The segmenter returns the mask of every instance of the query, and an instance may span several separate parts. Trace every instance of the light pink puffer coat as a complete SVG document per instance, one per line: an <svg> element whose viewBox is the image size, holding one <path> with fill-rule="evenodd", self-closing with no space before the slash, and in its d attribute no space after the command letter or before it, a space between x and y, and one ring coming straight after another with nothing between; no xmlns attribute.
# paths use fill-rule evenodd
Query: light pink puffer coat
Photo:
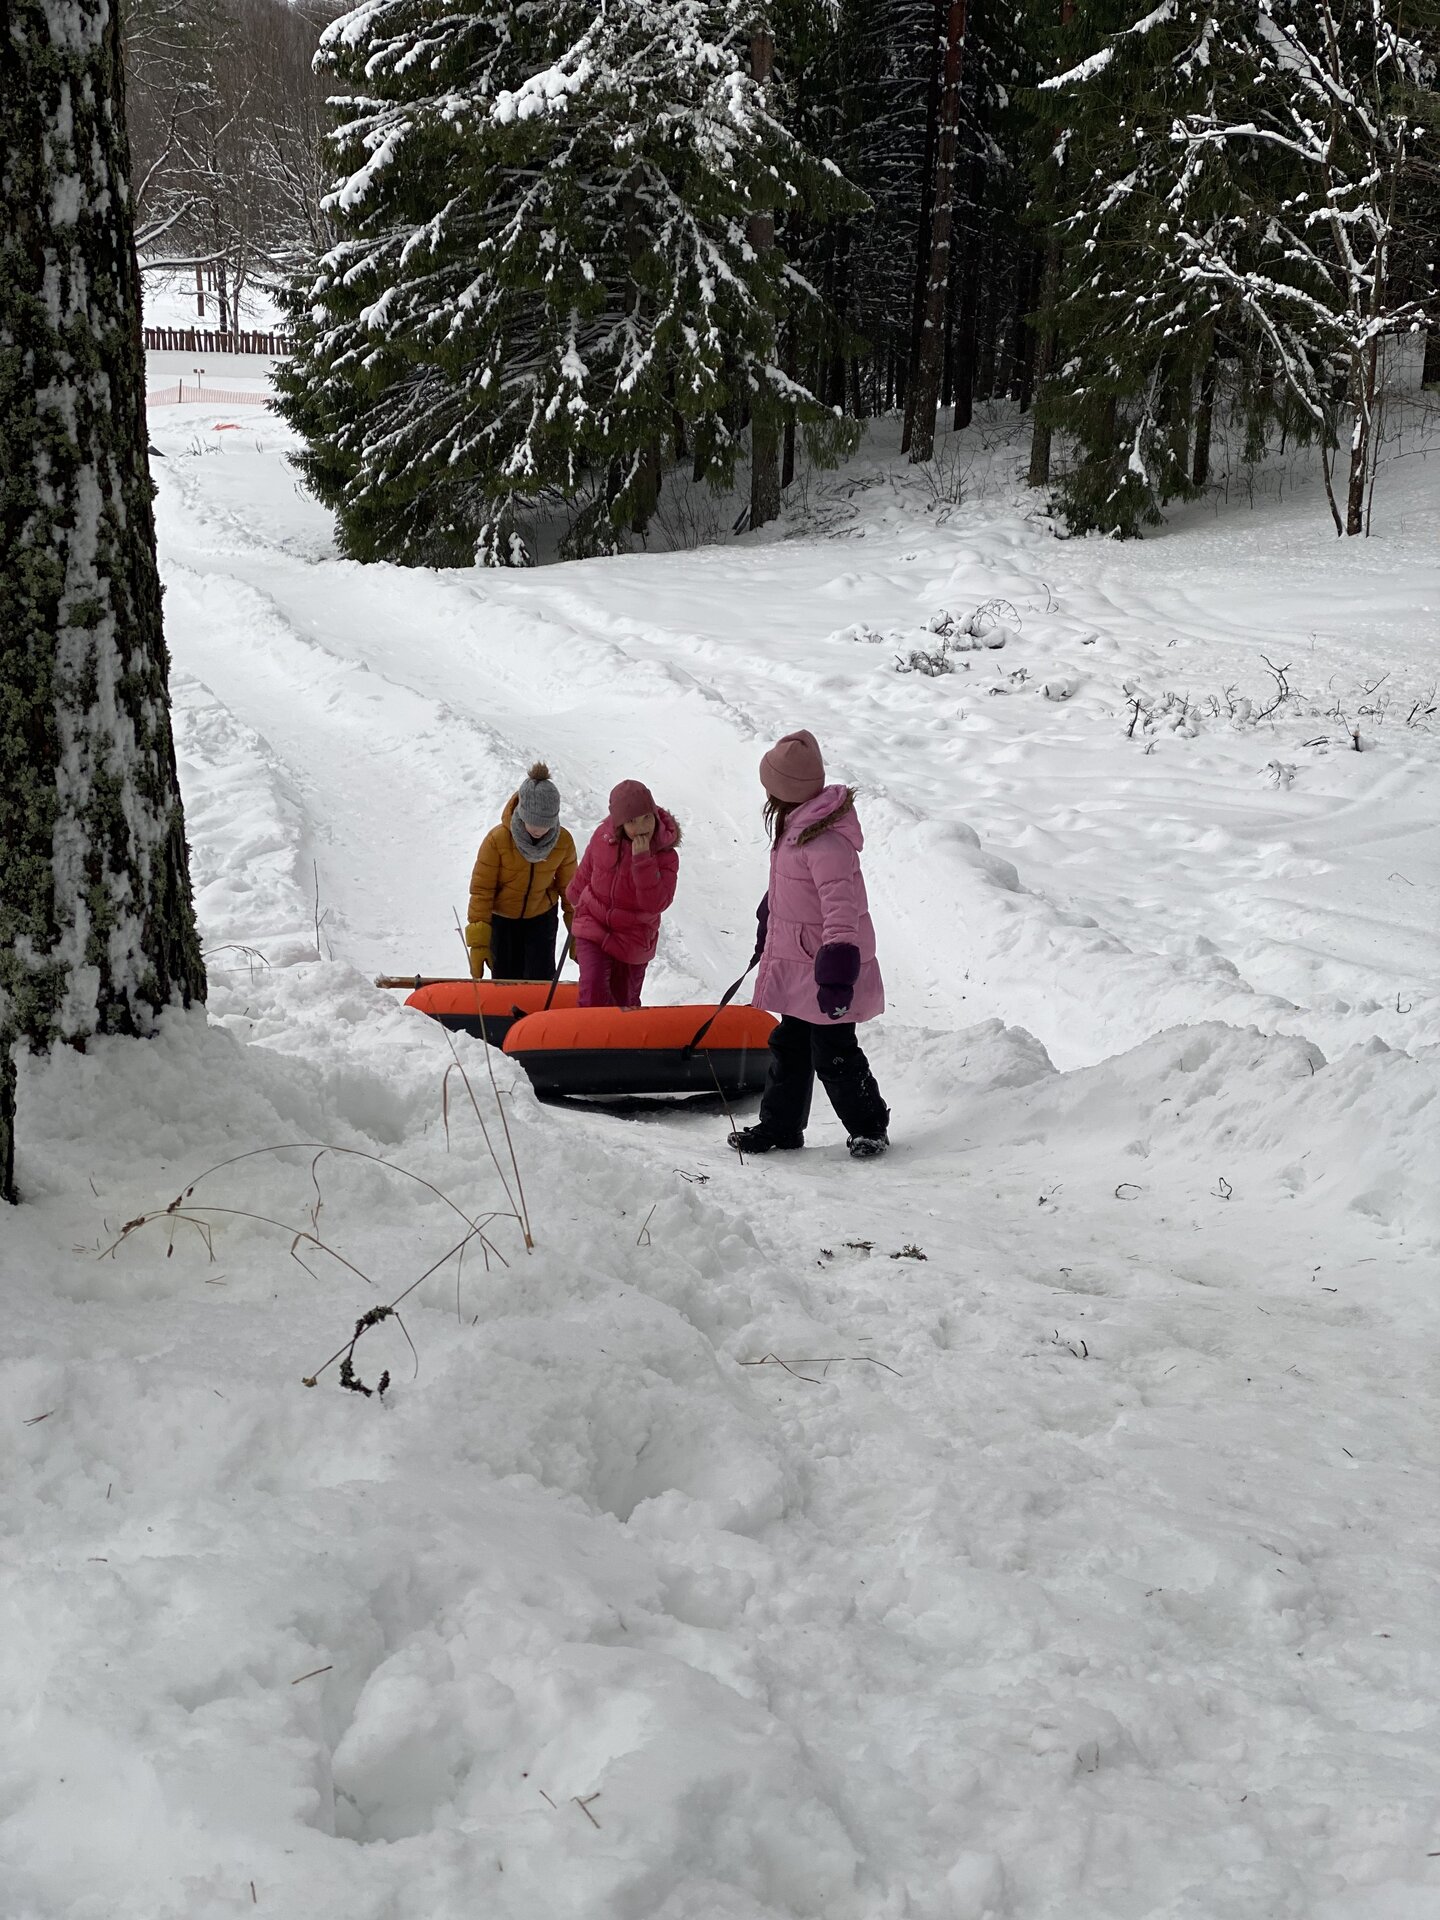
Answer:
<svg viewBox="0 0 1440 1920"><path fill-rule="evenodd" d="M833 1024L819 1006L814 975L815 957L822 945L847 944L858 949L861 965L850 1008L842 1019L859 1023L884 1011L884 993L860 861L863 835L848 788L832 784L793 811L779 843L771 850L768 927L752 1002L778 1015L789 1015L820 1025Z"/></svg>

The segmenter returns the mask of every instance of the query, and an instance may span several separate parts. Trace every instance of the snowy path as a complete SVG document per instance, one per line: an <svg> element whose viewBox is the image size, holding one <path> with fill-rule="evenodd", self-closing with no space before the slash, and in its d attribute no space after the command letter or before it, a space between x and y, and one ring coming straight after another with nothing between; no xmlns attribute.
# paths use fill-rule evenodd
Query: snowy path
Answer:
<svg viewBox="0 0 1440 1920"><path fill-rule="evenodd" d="M1270 528L1315 591L1299 601L1264 548L1226 551L1226 574L1155 581L1164 542L1129 550L1050 542L998 511L967 533L894 509L866 529L864 572L855 569L856 543L788 543L471 579L327 562L328 522L286 493L275 426L211 459L178 455L162 500L179 660L279 753L334 853L321 863L321 889L353 936L335 950L365 966L448 966L470 847L532 752L556 760L582 818L591 818L620 767L650 768L713 856L661 958L687 990L728 978L764 876L752 805L755 746L804 719L865 793L875 891L894 928L891 998L901 1016L938 1025L995 1013L1023 1020L1067 1066L1135 1042L1159 1024L1205 1012L1305 1035L1328 1049L1370 1037L1409 1047L1440 1041L1436 967L1440 789L1433 735L1406 729L1402 717L1435 681L1422 638L1440 617L1440 562L1412 556L1381 598L1386 559L1372 550L1332 582L1340 563L1307 523ZM1260 705L1270 684L1261 656L1285 664L1313 710L1246 732L1203 718L1197 738L1162 730L1150 751L1124 737L1128 688L1221 703L1227 686ZM948 680L893 674L894 649L843 637L859 622L918 645L930 613L1007 599L1022 630L1005 652L971 654ZM1339 703L1362 729L1370 759L1319 709ZM1360 718L1364 688L1382 676L1383 718ZM683 739L685 764L667 768L658 744ZM1039 691L1060 681L1074 691L1060 704Z"/></svg>
<svg viewBox="0 0 1440 1920"><path fill-rule="evenodd" d="M13 1347L3 1382L18 1421L0 1523L29 1535L27 1578L0 1575L0 1724L26 1740L0 1795L0 1909L17 1920L183 1920L255 1912L331 1920L1209 1920L1430 1920L1438 1892L1435 1156L1434 735L1396 731L1367 753L1303 751L1324 723L1125 742L1123 682L1219 689L1330 610L1312 678L1424 680L1414 623L1440 600L1440 568L1411 553L1366 630L1379 548L1302 594L1314 556L1284 518L1268 547L1187 534L1176 594L1154 577L1164 548L1059 547L997 509L940 526L889 485L866 488L856 536L474 579L347 566L285 474L273 425L202 457L175 420L160 507L191 838L216 973L212 1021L175 1021L152 1048L105 1046L28 1073L27 1207L4 1263ZM499 1197L462 1102L440 1128L444 1038L367 985L377 965L450 968L472 845L532 753L550 757L583 821L621 770L648 772L687 822L685 879L654 976L657 998L714 990L744 957L764 868L755 815L757 744L809 721L862 796L892 1010L874 1030L874 1059L898 1118L891 1158L857 1169L827 1114L803 1157L737 1165L716 1116L666 1113L639 1123L540 1108L500 1069L537 1233L528 1259L503 1219L492 1230L510 1266L444 1268L406 1309L421 1368L389 1325L365 1336L356 1364L396 1378L386 1405L296 1382L455 1237L437 1194L360 1161L325 1161L319 1226L381 1289L232 1214L168 1242L162 1227L95 1261L117 1225L226 1156L283 1140L328 1140L384 1154L472 1209ZM1021 638L942 682L893 675L890 649L841 636L861 620L919 645L926 616L998 596L1021 615ZM317 1196L304 1152L216 1173L198 1198L303 1225ZM333 961L314 965L314 868ZM1079 683L1061 704L1029 684L1063 675Z"/></svg>

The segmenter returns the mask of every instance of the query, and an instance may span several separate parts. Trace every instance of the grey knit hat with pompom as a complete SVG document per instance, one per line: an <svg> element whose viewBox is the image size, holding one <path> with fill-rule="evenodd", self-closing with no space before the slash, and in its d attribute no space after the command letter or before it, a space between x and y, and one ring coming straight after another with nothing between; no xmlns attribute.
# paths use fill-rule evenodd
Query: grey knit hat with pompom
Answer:
<svg viewBox="0 0 1440 1920"><path fill-rule="evenodd" d="M543 761L538 761L530 768L527 778L520 784L517 795L517 810L522 821L529 827L550 827L558 824L561 808L559 791L551 779L548 767Z"/></svg>

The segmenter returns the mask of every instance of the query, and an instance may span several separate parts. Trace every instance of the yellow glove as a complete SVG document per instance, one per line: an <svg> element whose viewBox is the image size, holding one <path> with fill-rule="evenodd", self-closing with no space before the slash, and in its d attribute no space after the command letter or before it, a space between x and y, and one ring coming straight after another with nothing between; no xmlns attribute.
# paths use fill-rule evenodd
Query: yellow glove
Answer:
<svg viewBox="0 0 1440 1920"><path fill-rule="evenodd" d="M474 979L482 978L490 954L491 936L491 926L489 922L470 922L466 928L466 941L469 954L471 974Z"/></svg>

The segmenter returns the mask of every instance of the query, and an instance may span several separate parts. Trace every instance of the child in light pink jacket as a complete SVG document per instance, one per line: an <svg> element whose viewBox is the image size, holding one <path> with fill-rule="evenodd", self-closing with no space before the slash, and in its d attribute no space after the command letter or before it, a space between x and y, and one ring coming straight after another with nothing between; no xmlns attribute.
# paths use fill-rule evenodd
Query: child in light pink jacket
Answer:
<svg viewBox="0 0 1440 1920"><path fill-rule="evenodd" d="M770 1039L771 1061L757 1125L731 1133L730 1144L745 1153L802 1147L817 1073L848 1135L849 1152L856 1158L874 1158L888 1147L889 1113L856 1035L856 1024L883 1011L884 996L859 856L864 843L851 788L826 784L821 753L813 734L803 730L784 736L762 759L760 772L766 795L765 817L771 840L770 884L757 914L760 967L753 999L781 1019Z"/></svg>

